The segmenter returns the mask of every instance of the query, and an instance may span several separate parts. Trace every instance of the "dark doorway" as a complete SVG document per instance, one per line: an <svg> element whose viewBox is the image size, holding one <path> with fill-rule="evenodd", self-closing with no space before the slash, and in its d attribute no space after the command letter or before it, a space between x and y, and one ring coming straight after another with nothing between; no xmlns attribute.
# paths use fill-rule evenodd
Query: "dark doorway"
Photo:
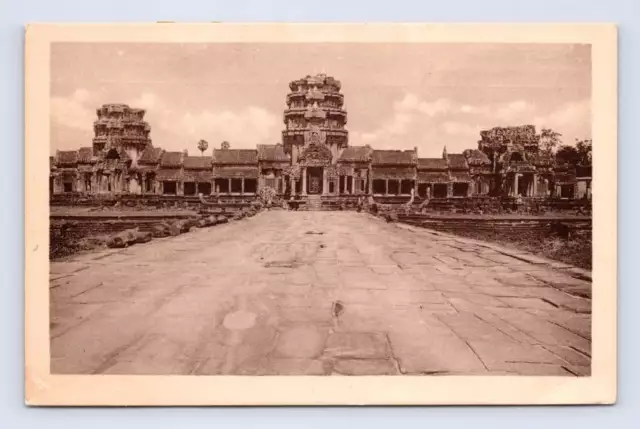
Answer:
<svg viewBox="0 0 640 429"><path fill-rule="evenodd" d="M401 194L407 195L411 194L411 190L415 187L414 186L413 180L412 180L405 179L401 181Z"/></svg>
<svg viewBox="0 0 640 429"><path fill-rule="evenodd" d="M201 194L205 195L209 195L211 194L211 190L212 188L211 183L205 182L201 182L197 184L198 189L198 193Z"/></svg>
<svg viewBox="0 0 640 429"><path fill-rule="evenodd" d="M386 181L382 179L374 179L372 185L374 194L386 194Z"/></svg>
<svg viewBox="0 0 640 429"><path fill-rule="evenodd" d="M307 190L308 194L321 194L323 191L323 171L322 167L307 167L308 181L308 188Z"/></svg>
<svg viewBox="0 0 640 429"><path fill-rule="evenodd" d="M345 192L345 188L346 176L341 175L340 177L339 175L338 187L339 185L338 192L340 194L346 193Z"/></svg>
<svg viewBox="0 0 640 429"><path fill-rule="evenodd" d="M172 181L164 181L163 184L163 194L168 195L176 195L177 193L177 183Z"/></svg>
<svg viewBox="0 0 640 429"><path fill-rule="evenodd" d="M447 196L447 184L434 184L433 191L433 197L436 198L446 198Z"/></svg>
<svg viewBox="0 0 640 429"><path fill-rule="evenodd" d="M241 178L232 178L231 181L231 193L241 193L243 187Z"/></svg>
<svg viewBox="0 0 640 429"><path fill-rule="evenodd" d="M529 175L523 175L518 178L518 184L517 195L523 196L527 196L528 195L528 191L530 184L532 181L532 177Z"/></svg>
<svg viewBox="0 0 640 429"><path fill-rule="evenodd" d="M420 183L419 185L418 183L418 195L423 198L426 198L428 195L428 191L429 185L424 183Z"/></svg>
<svg viewBox="0 0 640 429"><path fill-rule="evenodd" d="M192 182L185 182L184 185L184 195L189 196L195 195L196 193L196 183Z"/></svg>
<svg viewBox="0 0 640 429"><path fill-rule="evenodd" d="M561 185L561 198L565 198L570 199L568 198L573 198L574 194L574 185L570 184L565 184Z"/></svg>
<svg viewBox="0 0 640 429"><path fill-rule="evenodd" d="M257 189L257 180L255 179L245 179L244 182L244 193L256 193Z"/></svg>
<svg viewBox="0 0 640 429"><path fill-rule="evenodd" d="M218 193L228 193L229 191L229 179L225 178L217 178L219 179L215 179L215 185L217 194Z"/></svg>
<svg viewBox="0 0 640 429"><path fill-rule="evenodd" d="M152 175L148 174L145 178L145 192L151 192L153 191L153 187L154 179Z"/></svg>
<svg viewBox="0 0 640 429"><path fill-rule="evenodd" d="M454 183L453 186L453 196L458 197L466 197L468 193L468 183L465 183L461 182L459 183Z"/></svg>
<svg viewBox="0 0 640 429"><path fill-rule="evenodd" d="M400 188L399 184L400 185L399 180L389 180L387 185L388 187L388 194L392 195L396 195L399 194Z"/></svg>

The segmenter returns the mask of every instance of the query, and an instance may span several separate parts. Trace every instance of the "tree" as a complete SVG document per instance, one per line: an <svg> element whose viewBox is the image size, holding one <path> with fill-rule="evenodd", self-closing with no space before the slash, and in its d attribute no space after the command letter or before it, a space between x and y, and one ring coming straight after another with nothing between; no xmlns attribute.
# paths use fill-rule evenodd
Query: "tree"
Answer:
<svg viewBox="0 0 640 429"><path fill-rule="evenodd" d="M548 128L542 128L540 132L539 138L540 150L548 154L552 154L556 147L560 146L562 142L561 138L562 135Z"/></svg>
<svg viewBox="0 0 640 429"><path fill-rule="evenodd" d="M208 148L208 142L204 140L200 139L197 145L197 146L200 151L202 156L204 153Z"/></svg>
<svg viewBox="0 0 640 429"><path fill-rule="evenodd" d="M221 149L224 150L228 150L230 149L230 145L229 142L225 141L224 140L221 144Z"/></svg>
<svg viewBox="0 0 640 429"><path fill-rule="evenodd" d="M557 150L556 155L556 160L557 164L563 165L567 165L575 167L579 163L580 155L577 148L573 146L563 145Z"/></svg>
<svg viewBox="0 0 640 429"><path fill-rule="evenodd" d="M580 140L576 139L576 149L578 154L579 164L582 165L591 165L592 161L592 140L590 139Z"/></svg>

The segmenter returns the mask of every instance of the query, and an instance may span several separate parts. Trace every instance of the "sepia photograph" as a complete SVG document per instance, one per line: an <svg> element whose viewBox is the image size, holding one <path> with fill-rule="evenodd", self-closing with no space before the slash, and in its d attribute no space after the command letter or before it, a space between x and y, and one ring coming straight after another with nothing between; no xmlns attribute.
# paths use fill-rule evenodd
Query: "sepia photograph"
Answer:
<svg viewBox="0 0 640 429"><path fill-rule="evenodd" d="M375 379L468 377L486 380L544 378L560 383L594 376L595 301L594 206L616 200L593 189L616 174L595 167L612 134L594 132L594 46L589 41L449 40L291 40L123 40L55 40L48 44L45 114L47 123L26 123L48 135L49 147L38 141L39 158L48 155L48 199L38 216L48 232L46 303L48 363L51 376L246 376L278 376L274 384L293 376L350 380L379 376ZM615 295L615 280L606 271L599 281L611 292ZM44 189L44 171L38 171L38 187ZM615 313L599 314L614 324ZM615 236L599 247L615 246Z"/></svg>

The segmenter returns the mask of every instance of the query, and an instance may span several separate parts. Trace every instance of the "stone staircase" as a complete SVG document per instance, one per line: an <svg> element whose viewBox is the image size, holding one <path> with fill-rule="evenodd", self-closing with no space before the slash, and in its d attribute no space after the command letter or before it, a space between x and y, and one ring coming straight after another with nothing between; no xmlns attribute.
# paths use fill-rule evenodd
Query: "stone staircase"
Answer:
<svg viewBox="0 0 640 429"><path fill-rule="evenodd" d="M322 202L321 195L308 195L307 200L306 209L309 211L321 211L322 209Z"/></svg>

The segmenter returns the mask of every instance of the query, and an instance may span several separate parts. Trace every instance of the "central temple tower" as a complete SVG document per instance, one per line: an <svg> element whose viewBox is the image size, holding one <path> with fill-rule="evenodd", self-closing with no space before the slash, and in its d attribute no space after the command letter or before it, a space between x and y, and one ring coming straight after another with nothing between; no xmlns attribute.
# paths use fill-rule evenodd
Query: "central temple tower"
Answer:
<svg viewBox="0 0 640 429"><path fill-rule="evenodd" d="M347 121L347 114L343 107L344 103L344 96L340 92L341 82L322 73L315 76L310 76L290 82L289 86L291 91L286 97L287 108L284 112L284 120L285 128L282 133L282 139L285 153L290 154L292 164L297 164L304 156L305 151L311 145L324 152L327 148L331 155L330 163L334 165L342 150L348 146L348 131L344 128Z"/></svg>

